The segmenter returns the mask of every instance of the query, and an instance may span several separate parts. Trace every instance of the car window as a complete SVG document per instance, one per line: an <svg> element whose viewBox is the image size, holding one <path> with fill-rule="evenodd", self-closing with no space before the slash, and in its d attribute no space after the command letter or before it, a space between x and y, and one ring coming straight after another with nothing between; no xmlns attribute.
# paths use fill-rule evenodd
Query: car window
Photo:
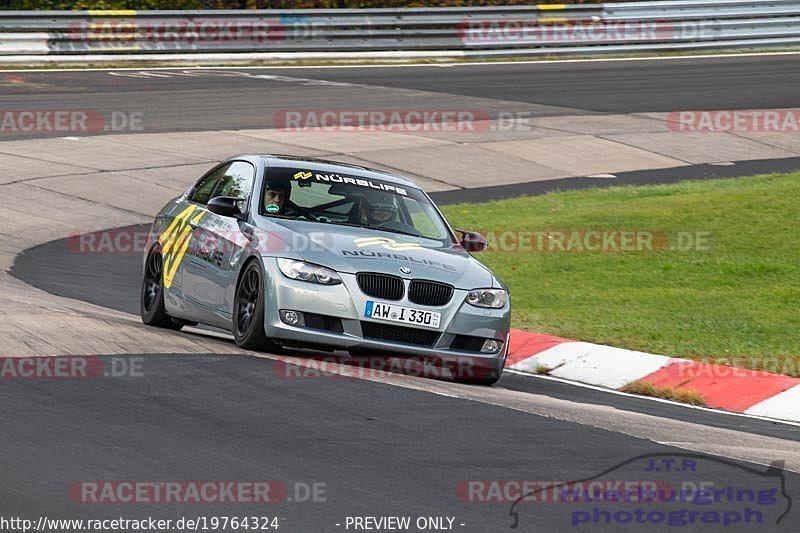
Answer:
<svg viewBox="0 0 800 533"><path fill-rule="evenodd" d="M218 168L204 177L195 185L194 189L189 198L190 201L203 205L205 205L211 197L211 195L220 180L226 173L228 169L232 164L228 163Z"/></svg>
<svg viewBox="0 0 800 533"><path fill-rule="evenodd" d="M227 196L241 198L248 198L252 191L255 174L255 167L250 163L243 161L235 161L230 165L221 178L213 191L212 197L221 196Z"/></svg>

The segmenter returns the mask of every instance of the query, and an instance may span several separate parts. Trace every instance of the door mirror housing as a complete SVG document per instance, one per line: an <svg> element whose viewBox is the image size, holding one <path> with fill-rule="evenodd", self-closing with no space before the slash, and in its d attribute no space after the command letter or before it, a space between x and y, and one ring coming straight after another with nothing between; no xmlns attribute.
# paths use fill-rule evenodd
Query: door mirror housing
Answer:
<svg viewBox="0 0 800 533"><path fill-rule="evenodd" d="M230 217L234 217L242 214L240 206L244 199L235 197L225 196L218 196L209 200L207 204L207 209L211 212L223 216Z"/></svg>
<svg viewBox="0 0 800 533"><path fill-rule="evenodd" d="M455 230L462 234L462 237L460 243L465 250L469 252L480 252L486 250L488 247L488 242L484 236L476 232L464 230Z"/></svg>

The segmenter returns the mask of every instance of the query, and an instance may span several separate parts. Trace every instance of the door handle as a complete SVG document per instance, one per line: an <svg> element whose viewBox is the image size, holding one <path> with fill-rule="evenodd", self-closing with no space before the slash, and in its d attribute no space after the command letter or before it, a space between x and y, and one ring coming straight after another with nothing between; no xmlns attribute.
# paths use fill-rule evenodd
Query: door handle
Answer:
<svg viewBox="0 0 800 533"><path fill-rule="evenodd" d="M188 224L191 228L195 229L198 227L199 223L191 220L190 221L189 219Z"/></svg>

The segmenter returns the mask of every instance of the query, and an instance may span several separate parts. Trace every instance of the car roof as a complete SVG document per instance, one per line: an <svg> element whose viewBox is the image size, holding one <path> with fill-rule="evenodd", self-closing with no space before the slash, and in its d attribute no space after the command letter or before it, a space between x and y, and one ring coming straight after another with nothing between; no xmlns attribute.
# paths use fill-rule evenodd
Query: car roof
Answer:
<svg viewBox="0 0 800 533"><path fill-rule="evenodd" d="M290 167L315 171L337 173L377 180L419 188L419 186L407 178L375 169L346 163L314 158L285 155L266 154L257 156L265 160L268 167Z"/></svg>

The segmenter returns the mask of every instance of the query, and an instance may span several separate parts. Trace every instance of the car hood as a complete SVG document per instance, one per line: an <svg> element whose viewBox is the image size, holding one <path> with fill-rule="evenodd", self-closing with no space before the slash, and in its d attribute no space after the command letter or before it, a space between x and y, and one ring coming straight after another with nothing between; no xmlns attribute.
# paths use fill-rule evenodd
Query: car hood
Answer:
<svg viewBox="0 0 800 533"><path fill-rule="evenodd" d="M376 272L408 278L435 280L453 285L457 288L468 289L493 286L494 276L486 267L472 257L459 245L443 245L439 241L362 228L295 220L274 219L269 222L278 228L271 228L289 249L306 261L328 267L343 273ZM400 271L401 267L410 269L410 273Z"/></svg>

